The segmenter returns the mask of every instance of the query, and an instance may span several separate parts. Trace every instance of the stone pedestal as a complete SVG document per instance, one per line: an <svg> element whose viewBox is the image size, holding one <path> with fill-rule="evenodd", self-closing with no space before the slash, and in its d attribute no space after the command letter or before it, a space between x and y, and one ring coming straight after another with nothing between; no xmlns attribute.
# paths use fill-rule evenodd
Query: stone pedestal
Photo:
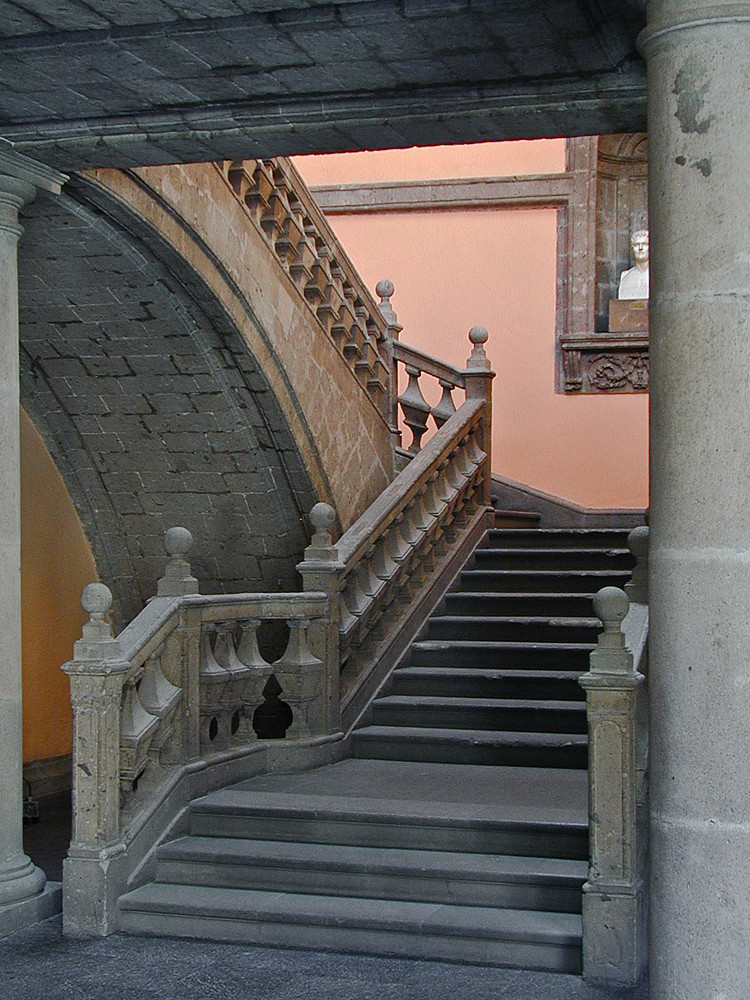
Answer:
<svg viewBox="0 0 750 1000"><path fill-rule="evenodd" d="M37 185L59 192L64 177L14 153L6 144L0 145L0 735L0 925L0 932L13 930L49 914L50 892L45 892L46 877L23 852L22 823L22 713L20 553L20 486L18 300L17 245L23 231L18 219L19 210L35 196Z"/></svg>
<svg viewBox="0 0 750 1000"><path fill-rule="evenodd" d="M750 937L750 553L750 409L747 402L750 367L750 158L750 115L746 104L750 74L750 3L650 0L648 26L639 43L648 62L651 246L651 598L650 681L651 709L651 995L662 1000L746 1000L749 991L748 944Z"/></svg>

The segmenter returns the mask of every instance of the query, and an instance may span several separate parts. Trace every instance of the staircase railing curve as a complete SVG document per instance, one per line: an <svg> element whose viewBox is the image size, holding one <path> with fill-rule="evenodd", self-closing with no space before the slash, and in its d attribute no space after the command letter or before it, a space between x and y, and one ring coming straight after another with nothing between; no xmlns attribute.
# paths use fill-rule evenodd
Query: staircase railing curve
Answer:
<svg viewBox="0 0 750 1000"><path fill-rule="evenodd" d="M590 655L590 670L579 679L586 692L589 739L589 874L583 890L583 975L588 982L630 987L642 980L647 964L648 740L648 542L649 528L641 525L630 532L627 541L636 561L631 582L623 589L605 586L594 597L594 610L604 625L595 650Z"/></svg>
<svg viewBox="0 0 750 1000"><path fill-rule="evenodd" d="M63 870L64 928L70 936L102 935L118 929L118 896L149 876L155 844L178 828L192 797L276 767L311 767L346 755L345 736L446 590L491 522L491 369L484 348L488 333L476 326L468 334L473 348L465 370L455 374L465 398L428 441L374 503L334 544L330 534L336 513L326 504L316 504L311 513L312 537L299 566L304 588L301 593L201 595L187 559L194 539L186 528L173 527L164 535L168 562L154 598L116 638L107 619L113 596L103 583L93 583L83 590L82 605L90 617L64 670L70 676L73 713L73 839ZM423 354L412 352L426 372L433 374Z"/></svg>

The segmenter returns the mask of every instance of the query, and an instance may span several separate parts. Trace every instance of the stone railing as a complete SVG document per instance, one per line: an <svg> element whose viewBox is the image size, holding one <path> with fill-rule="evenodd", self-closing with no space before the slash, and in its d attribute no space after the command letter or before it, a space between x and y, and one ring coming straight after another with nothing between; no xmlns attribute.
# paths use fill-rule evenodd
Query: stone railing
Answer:
<svg viewBox="0 0 750 1000"><path fill-rule="evenodd" d="M608 586L597 593L593 605L604 626L590 660L590 671L579 679L586 692L589 735L589 818L590 864L583 897L583 974L588 982L624 986L637 984L645 973L647 958L648 734L648 527L639 527L632 530L627 541L637 561L632 580L624 590Z"/></svg>
<svg viewBox="0 0 750 1000"><path fill-rule="evenodd" d="M232 190L244 206L252 221L263 233L275 256L303 296L309 308L333 342L363 388L384 416L390 411L392 390L387 324L376 304L291 161L284 157L266 160L224 161L222 170Z"/></svg>
<svg viewBox="0 0 750 1000"><path fill-rule="evenodd" d="M333 510L318 504L311 517L317 532L299 567L307 588L335 595L338 609L337 657L341 667L340 699L344 729L349 728L410 641L423 618L424 602L436 593L436 582L442 572L447 578L461 554L467 553L467 540L474 544L487 524L490 495L491 380L494 376L483 348L488 333L478 326L468 333L473 349L464 372L454 372L467 397L458 410L443 408L438 430L425 447L414 451L405 469L334 546L328 531L333 522ZM425 371L452 372L448 367L415 351Z"/></svg>
<svg viewBox="0 0 750 1000"><path fill-rule="evenodd" d="M490 433L492 372L483 348L487 331L475 327L469 334L473 349L462 376L466 399L371 506L334 545L329 532L336 519L332 507L317 503L309 515L314 531L299 568L305 585L303 593L201 595L187 559L193 538L185 528L171 528L164 538L169 561L154 598L116 638L107 620L113 596L103 583L90 584L82 593L82 604L90 617L64 671L70 676L74 723L73 752L73 840L64 867L64 915L66 934L105 934L117 928L117 897L145 866L155 844L192 796L274 766L269 747L301 747L295 760L309 767L324 744L330 759L367 704L439 600L490 523Z"/></svg>

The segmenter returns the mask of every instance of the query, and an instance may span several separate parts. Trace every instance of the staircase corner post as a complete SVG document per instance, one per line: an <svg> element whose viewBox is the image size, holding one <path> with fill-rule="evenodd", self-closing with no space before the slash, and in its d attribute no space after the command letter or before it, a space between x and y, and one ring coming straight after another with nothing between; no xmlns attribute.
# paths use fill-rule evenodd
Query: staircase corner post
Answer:
<svg viewBox="0 0 750 1000"><path fill-rule="evenodd" d="M605 587L594 597L594 610L605 626L590 657L590 670L578 680L586 692L589 739L589 873L583 888L583 975L586 982L616 986L633 986L639 982L645 972L647 957L647 902L642 867L643 852L639 843L637 740L636 712L639 689L645 679L634 667L633 655L626 645L622 624L631 604L625 592L615 587Z"/></svg>
<svg viewBox="0 0 750 1000"><path fill-rule="evenodd" d="M489 512L494 513L491 496L492 476L492 382L496 374L492 369L484 349L484 345L488 339L488 331L482 326L471 327L468 335L473 347L464 373L467 399L480 399L484 404L479 435L479 446L486 453L485 473L482 490L482 502Z"/></svg>
<svg viewBox="0 0 750 1000"><path fill-rule="evenodd" d="M73 715L73 834L68 856L63 863L63 910L64 932L69 937L104 936L117 929L117 901L124 885L124 847L120 842L120 748L121 710L123 683L130 664L122 658L120 646L106 618L112 603L112 594L104 584L94 583L84 588L80 603L90 617L74 647L74 658L61 668L70 678Z"/></svg>
<svg viewBox="0 0 750 1000"><path fill-rule="evenodd" d="M386 356L384 360L388 371L386 412L390 428L394 458L394 475L396 471L395 464L396 449L401 446L401 433L399 429L398 400L399 393L398 384L398 363L395 357L393 345L400 337L403 327L399 322L390 300L395 290L394 283L388 279L381 279L376 286L376 293L380 298L378 308L386 324L386 335L384 346Z"/></svg>
<svg viewBox="0 0 750 1000"><path fill-rule="evenodd" d="M321 592L326 595L328 612L325 620L312 622L309 632L309 642L312 652L322 661L325 674L327 713L327 732L331 734L340 731L339 613L342 565L339 561L337 547L333 544L330 531L336 520L335 510L327 503L316 503L312 509L309 516L313 531L310 545L305 548L303 561L296 566L303 579L303 590L308 593Z"/></svg>

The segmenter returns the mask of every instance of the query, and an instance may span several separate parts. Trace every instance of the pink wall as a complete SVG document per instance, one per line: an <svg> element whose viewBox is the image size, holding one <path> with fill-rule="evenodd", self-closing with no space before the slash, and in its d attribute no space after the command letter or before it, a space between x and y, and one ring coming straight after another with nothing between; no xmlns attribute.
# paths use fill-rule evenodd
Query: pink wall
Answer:
<svg viewBox="0 0 750 1000"><path fill-rule="evenodd" d="M487 327L491 336L486 350L498 374L494 386L493 467L500 474L587 507L646 507L648 502L648 403L646 395L568 396L554 393L556 214L554 209L503 209L449 210L333 215L329 220L369 287L373 288L380 278L390 277L397 287L392 303L404 328L401 339L463 367L468 355L467 329L477 323ZM376 154L351 154L295 160L309 184L320 183L320 165L308 173L308 160L331 160L328 176L347 177L347 160L377 154L382 178L387 172L386 157L393 157L389 177L401 179L401 151ZM528 156L526 173L539 172L540 159ZM534 147L536 143L506 143L492 146ZM517 172L520 151L514 150L511 159ZM551 162L549 141L541 151ZM454 175L455 159L444 173ZM460 147L450 147L453 157Z"/></svg>

